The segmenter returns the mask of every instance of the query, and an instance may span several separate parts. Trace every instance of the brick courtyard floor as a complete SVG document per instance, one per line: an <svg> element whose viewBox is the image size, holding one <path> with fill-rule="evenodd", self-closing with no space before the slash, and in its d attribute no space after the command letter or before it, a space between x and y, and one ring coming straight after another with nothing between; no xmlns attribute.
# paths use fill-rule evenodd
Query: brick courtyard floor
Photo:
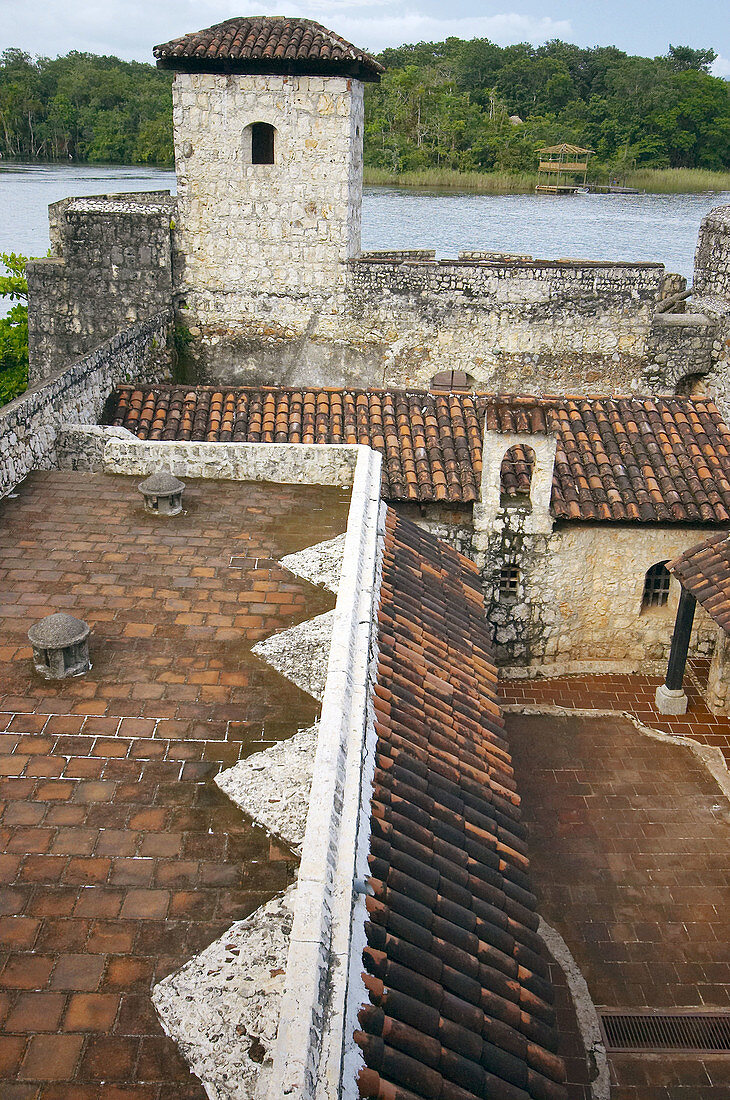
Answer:
<svg viewBox="0 0 730 1100"><path fill-rule="evenodd" d="M548 705L579 709L611 710L628 712L649 727L671 734L691 737L702 743L720 748L730 764L730 718L711 715L700 695L709 671L709 660L689 661L683 687L688 697L687 714L673 717L659 714L654 704L654 693L662 678L638 675L604 674L573 675L550 679L500 680L500 702L506 706L524 705L533 708Z"/></svg>
<svg viewBox="0 0 730 1100"><path fill-rule="evenodd" d="M205 1094L159 1026L149 997L151 984L175 969L292 880L295 866L289 853L272 847L211 781L219 770L310 723L319 705L249 652L255 641L332 607L333 597L290 575L273 560L345 530L349 499L338 489L189 481L185 515L165 520L144 515L134 479L38 471L0 505L0 932L0 1095L5 1100L203 1100ZM42 681L32 671L26 633L33 620L62 609L91 623L92 672L61 684Z"/></svg>
<svg viewBox="0 0 730 1100"><path fill-rule="evenodd" d="M512 715L507 716L507 732L528 833L532 880L543 917L561 933L582 971L596 1005L616 1008L696 1006L730 1007L730 806L712 777L686 746L659 742L639 733L627 719ZM730 1097L730 1059L726 1056L611 1055L612 1100L715 1100ZM551 701L566 703L583 695L566 690L549 695ZM575 1087L573 1097L584 1097L584 1089Z"/></svg>

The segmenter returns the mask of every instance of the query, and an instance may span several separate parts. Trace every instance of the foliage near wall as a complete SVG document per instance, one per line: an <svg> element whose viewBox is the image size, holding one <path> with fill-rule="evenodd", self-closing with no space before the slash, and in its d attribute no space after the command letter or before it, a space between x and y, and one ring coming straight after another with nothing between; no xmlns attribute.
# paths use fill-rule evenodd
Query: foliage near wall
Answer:
<svg viewBox="0 0 730 1100"><path fill-rule="evenodd" d="M0 297L7 297L16 304L11 307L7 316L0 318L0 405L4 404L25 391L28 381L28 288L25 273L26 257L15 254L0 253L0 260L8 273L0 276Z"/></svg>

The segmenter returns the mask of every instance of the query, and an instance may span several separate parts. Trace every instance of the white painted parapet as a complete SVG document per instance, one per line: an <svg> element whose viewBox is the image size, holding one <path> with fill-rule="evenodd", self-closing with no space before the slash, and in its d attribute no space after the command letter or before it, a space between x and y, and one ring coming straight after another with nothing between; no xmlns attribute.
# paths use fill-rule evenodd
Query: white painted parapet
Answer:
<svg viewBox="0 0 730 1100"><path fill-rule="evenodd" d="M294 907L294 917L269 1099L332 1100L340 1096L354 906L354 881L362 869L357 863L367 843L360 826L370 818L362 812L371 797L362 777L372 771L374 740L366 738L371 685L374 620L378 594L377 567L383 532L380 496L381 457L370 449L360 448L355 475L323 704L308 817Z"/></svg>

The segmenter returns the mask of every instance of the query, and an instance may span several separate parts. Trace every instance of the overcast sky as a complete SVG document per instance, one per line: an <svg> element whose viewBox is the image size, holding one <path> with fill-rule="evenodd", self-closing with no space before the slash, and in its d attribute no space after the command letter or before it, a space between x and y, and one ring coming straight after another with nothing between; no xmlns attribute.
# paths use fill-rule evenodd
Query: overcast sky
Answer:
<svg viewBox="0 0 730 1100"><path fill-rule="evenodd" d="M453 0L413 0L409 3L397 3L392 0L284 0L250 6L231 0L0 0L0 50L14 45L32 54L55 56L73 50L116 55L127 59L152 60L151 49L156 44L240 14L281 14L314 18L365 49L374 50L420 40L439 41L450 35L463 38L486 37L501 45L524 41L538 44L555 37L584 46L613 44L629 53L653 56L666 53L669 44L713 48L721 56L713 71L730 78L730 24L728 0L505 0Z"/></svg>

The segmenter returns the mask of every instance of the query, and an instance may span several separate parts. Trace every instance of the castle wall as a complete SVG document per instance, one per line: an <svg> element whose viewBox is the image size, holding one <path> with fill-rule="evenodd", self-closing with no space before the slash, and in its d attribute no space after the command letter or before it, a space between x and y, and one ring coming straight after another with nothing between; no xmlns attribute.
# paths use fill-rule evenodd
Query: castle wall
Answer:
<svg viewBox="0 0 730 1100"><path fill-rule="evenodd" d="M716 626L716 643L710 667L705 697L708 707L712 713L719 715L730 715L730 639L722 628Z"/></svg>
<svg viewBox="0 0 730 1100"><path fill-rule="evenodd" d="M304 318L345 281L344 261L359 252L361 211L363 83L343 77L178 73L172 85L179 215L176 230L176 288L184 299L186 321L195 336L204 329L206 339L229 332L245 334L249 315L261 312L276 324L278 295L296 304ZM250 125L259 121L275 126L274 164L251 164Z"/></svg>
<svg viewBox="0 0 730 1100"><path fill-rule="evenodd" d="M192 328L203 381L247 384L263 382L291 385L427 385L440 370L464 370L483 388L512 390L541 389L553 392L597 386L614 390L628 387L645 366L652 314L663 284L664 268L658 264L619 264L584 261L426 261L362 257L347 264L347 285L316 305L294 295L260 296L228 327Z"/></svg>
<svg viewBox="0 0 730 1100"><path fill-rule="evenodd" d="M500 514L501 528L487 536L475 530L472 553L482 572L499 663L514 668L537 668L543 674L596 670L663 673L669 652L679 596L679 583L671 580L669 600L664 606L641 609L646 570L656 563L674 558L707 536L707 530L700 527L558 523L550 535L527 535L524 510L509 507ZM698 608L691 647L692 654L709 654L715 643L715 626L706 614ZM498 593L500 570L504 564L517 564L520 570L520 586L513 598Z"/></svg>
<svg viewBox="0 0 730 1100"><path fill-rule="evenodd" d="M123 329L170 307L172 294L171 227L174 203L167 192L66 199L48 208L54 257L28 263L30 380L32 385L51 375L114 336Z"/></svg>
<svg viewBox="0 0 730 1100"><path fill-rule="evenodd" d="M0 498L10 492L34 468L54 468L57 462L56 440L66 423L97 424L105 402L114 386L132 380L156 381L169 375L167 340L172 314L167 310L121 332L89 354L52 376L32 386L23 394L0 409Z"/></svg>

